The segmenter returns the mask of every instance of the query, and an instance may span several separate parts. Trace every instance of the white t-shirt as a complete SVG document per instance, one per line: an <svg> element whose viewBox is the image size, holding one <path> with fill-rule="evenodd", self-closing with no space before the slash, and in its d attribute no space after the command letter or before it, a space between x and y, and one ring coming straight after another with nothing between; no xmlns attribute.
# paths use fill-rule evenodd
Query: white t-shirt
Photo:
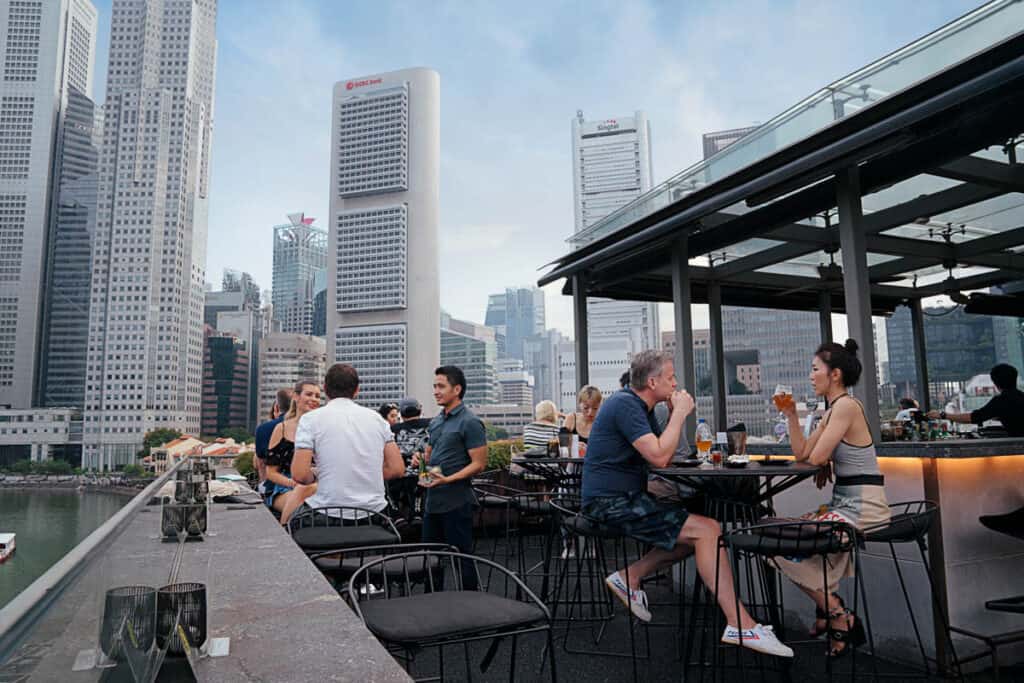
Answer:
<svg viewBox="0 0 1024 683"><path fill-rule="evenodd" d="M295 449L311 449L314 453L314 463L318 469L317 492L305 502L312 508L333 506L358 507L380 512L387 506L383 476L384 446L394 438L389 425L376 411L359 405L347 398L335 398L324 406L303 415L298 423L295 441Z"/></svg>

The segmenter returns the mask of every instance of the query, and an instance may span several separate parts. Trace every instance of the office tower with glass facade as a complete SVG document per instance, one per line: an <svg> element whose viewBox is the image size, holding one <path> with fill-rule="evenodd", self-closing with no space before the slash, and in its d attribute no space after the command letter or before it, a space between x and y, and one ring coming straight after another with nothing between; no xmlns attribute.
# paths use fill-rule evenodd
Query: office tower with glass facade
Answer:
<svg viewBox="0 0 1024 683"><path fill-rule="evenodd" d="M555 329L550 329L541 333L528 337L524 341L524 369L534 377L534 401L552 400L558 403L559 393L559 346L565 341L563 335Z"/></svg>
<svg viewBox="0 0 1024 683"><path fill-rule="evenodd" d="M287 214L290 223L274 226L272 299L274 319L278 321L282 332L308 335L313 333L315 286L318 277L323 279L327 262L327 233L313 224L316 219L307 217L302 213Z"/></svg>
<svg viewBox="0 0 1024 683"><path fill-rule="evenodd" d="M330 361L351 363L361 375L360 401L370 406L412 395L427 404L440 355L440 305L438 265L438 221L440 146L440 77L433 69L416 68L338 81L333 93L328 276L326 326Z"/></svg>
<svg viewBox="0 0 1024 683"><path fill-rule="evenodd" d="M210 158L213 124L216 42L216 0L119 0L113 4L98 195L97 221L93 249L83 467L106 468L134 462L145 433L160 426L195 434L200 430L204 340L203 319Z"/></svg>
<svg viewBox="0 0 1024 683"><path fill-rule="evenodd" d="M323 338L306 335L279 332L266 335L259 341L259 415L267 415L276 398L276 392L283 388L291 388L299 381L310 381L322 386L326 369L326 344Z"/></svg>
<svg viewBox="0 0 1024 683"><path fill-rule="evenodd" d="M572 123L573 175L575 206L575 233L581 233L651 188L653 177L649 122L641 110L630 116L588 121L580 110ZM625 348L622 364L628 364L628 356L641 350L659 348L660 328L657 303L589 299L588 304L588 331L591 340L601 339L601 353L611 353L618 347ZM599 380L598 387L603 391L611 391L619 385ZM604 373L592 363L591 376Z"/></svg>
<svg viewBox="0 0 1024 683"><path fill-rule="evenodd" d="M220 437L226 429L234 428L251 429L248 415L250 382L250 351L245 342L232 334L220 332L206 325L205 338L201 425L201 434Z"/></svg>
<svg viewBox="0 0 1024 683"><path fill-rule="evenodd" d="M460 367L465 374L467 383L464 401L469 406L494 404L498 402L499 394L497 367L497 350L494 330L486 326L452 318L447 313L442 313L440 327L440 356L441 365L452 365Z"/></svg>
<svg viewBox="0 0 1024 683"><path fill-rule="evenodd" d="M95 158L88 155L80 161L69 155L77 146L91 144L93 75L98 13L90 0L0 0L0 223L0 406L24 409L44 401L46 368L39 368L47 330L44 321L50 253L61 216L59 201L62 190L66 201L94 202L88 183L77 182L95 171ZM72 235L60 254L66 270L73 269L79 252L77 228L82 216L64 214L64 233ZM63 357L54 373L80 372L80 359ZM81 406L82 375L75 377L77 406ZM75 136L74 123L88 118L82 136ZM77 326L75 321L57 322L58 328ZM65 135L70 129L72 136L65 149Z"/></svg>
<svg viewBox="0 0 1024 683"><path fill-rule="evenodd" d="M488 297L488 305L485 318L485 325L492 327L499 336L499 356L524 360L523 344L526 338L543 332L546 324L544 291L538 288L507 288L503 293L493 294Z"/></svg>
<svg viewBox="0 0 1024 683"><path fill-rule="evenodd" d="M702 135L703 158L707 159L716 154L758 128L757 126L744 127L707 133Z"/></svg>

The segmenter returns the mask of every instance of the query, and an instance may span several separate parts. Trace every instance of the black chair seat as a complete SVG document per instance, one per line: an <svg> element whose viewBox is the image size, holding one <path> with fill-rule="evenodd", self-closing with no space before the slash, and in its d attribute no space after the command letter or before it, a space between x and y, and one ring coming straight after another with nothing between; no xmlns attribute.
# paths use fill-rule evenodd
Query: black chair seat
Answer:
<svg viewBox="0 0 1024 683"><path fill-rule="evenodd" d="M871 542L896 543L903 543L915 541L927 534L931 521L930 515L914 514L897 514L892 516L888 524L871 527L864 530L864 539Z"/></svg>
<svg viewBox="0 0 1024 683"><path fill-rule="evenodd" d="M432 556L427 559L423 557L414 557L407 560L393 560L387 561L371 570L370 578L379 577L382 571L386 573L389 580L399 581L404 580L407 571L410 580L415 581L421 580L426 574L428 566L431 572L438 572L440 565L440 561L436 556ZM380 560L382 556L367 555L363 556L343 557L340 562L336 557L320 557L313 561L321 572L341 579L349 579L361 565Z"/></svg>
<svg viewBox="0 0 1024 683"><path fill-rule="evenodd" d="M539 497L522 497L513 499L513 504L522 514L531 515L540 515L544 516L552 514L552 509L549 502Z"/></svg>
<svg viewBox="0 0 1024 683"><path fill-rule="evenodd" d="M788 538L751 533L749 534L734 534L727 537L728 544L734 548L749 553L764 556L780 556L798 558L808 558L848 550L848 547L833 536L820 537Z"/></svg>
<svg viewBox="0 0 1024 683"><path fill-rule="evenodd" d="M340 548L350 548L366 546L395 544L401 541L390 530L374 525L362 525L360 526L313 526L297 528L292 531L292 537L297 544L305 550L326 550Z"/></svg>
<svg viewBox="0 0 1024 683"><path fill-rule="evenodd" d="M582 536L612 539L622 536L622 533L612 527L589 520L581 516L576 516L563 519L562 526L572 533Z"/></svg>
<svg viewBox="0 0 1024 683"><path fill-rule="evenodd" d="M360 603L361 614L370 630L381 639L398 644L418 644L457 636L476 635L512 630L546 622L547 616L537 605L504 598L496 595L474 591L442 591L398 598L369 600Z"/></svg>
<svg viewBox="0 0 1024 683"><path fill-rule="evenodd" d="M986 609L993 611L1013 613L1024 613L1024 595L989 601L985 602Z"/></svg>
<svg viewBox="0 0 1024 683"><path fill-rule="evenodd" d="M506 508L510 502L509 498L491 494L478 494L477 498L478 502L481 507L491 509L502 508Z"/></svg>

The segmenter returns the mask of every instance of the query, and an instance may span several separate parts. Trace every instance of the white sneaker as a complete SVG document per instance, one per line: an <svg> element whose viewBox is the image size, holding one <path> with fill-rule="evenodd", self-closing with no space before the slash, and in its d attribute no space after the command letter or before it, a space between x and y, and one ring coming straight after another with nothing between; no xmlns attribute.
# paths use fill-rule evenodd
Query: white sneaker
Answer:
<svg viewBox="0 0 1024 683"><path fill-rule="evenodd" d="M778 640L773 631L773 627L756 624L754 628L742 630L742 642L740 632L737 627L727 626L720 641L726 644L739 645L758 652L775 656L792 658L794 655L793 650Z"/></svg>
<svg viewBox="0 0 1024 683"><path fill-rule="evenodd" d="M561 560L575 559L576 555L575 551L569 547L565 547L561 554Z"/></svg>
<svg viewBox="0 0 1024 683"><path fill-rule="evenodd" d="M605 578L605 582L608 587L619 600L639 619L645 622L651 622L652 616L648 608L647 596L643 590L630 590L617 570Z"/></svg>

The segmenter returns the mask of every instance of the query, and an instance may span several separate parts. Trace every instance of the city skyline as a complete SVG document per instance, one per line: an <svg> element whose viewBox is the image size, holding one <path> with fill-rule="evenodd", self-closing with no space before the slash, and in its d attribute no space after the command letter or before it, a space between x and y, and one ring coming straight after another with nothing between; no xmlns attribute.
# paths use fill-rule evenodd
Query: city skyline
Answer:
<svg viewBox="0 0 1024 683"><path fill-rule="evenodd" d="M337 6L326 2L225 2L220 3L217 119L231 125L218 127L214 148L207 280L226 267L248 271L265 287L271 282L272 231L282 214L301 206L310 215L327 217L331 87L342 76L424 65L437 69L443 79L440 248L441 262L459 264L441 271L442 306L461 319L484 320L487 298L475 293L534 286L538 267L569 250L565 241L573 227L571 154L564 127L579 108L597 113L646 110L654 132L654 183L701 158L703 133L761 122L829 81L967 11L978 3L951 1L911 8L897 5L883 13L835 2L810 7L767 3L677 7L662 3L593 4L582 17L576 4L475 8L471 13L458 4ZM572 334L571 305L556 287L548 287L548 326ZM105 71L111 0L96 0L99 18L98 72ZM618 59L603 46L627 39L638 53L628 62ZM806 49L821 55L797 72L787 70ZM758 33L737 31L753 14L760 17ZM845 25L847 30L825 34L809 30L817 25ZM104 101L103 73L98 73L97 103ZM760 77L743 65L750 61L761 65ZM496 254L494 259L473 258L482 251ZM663 328L670 326L671 315L662 313ZM459 287L466 279L478 284L473 288ZM502 73L500 89L492 74ZM304 44L299 52L284 46Z"/></svg>

